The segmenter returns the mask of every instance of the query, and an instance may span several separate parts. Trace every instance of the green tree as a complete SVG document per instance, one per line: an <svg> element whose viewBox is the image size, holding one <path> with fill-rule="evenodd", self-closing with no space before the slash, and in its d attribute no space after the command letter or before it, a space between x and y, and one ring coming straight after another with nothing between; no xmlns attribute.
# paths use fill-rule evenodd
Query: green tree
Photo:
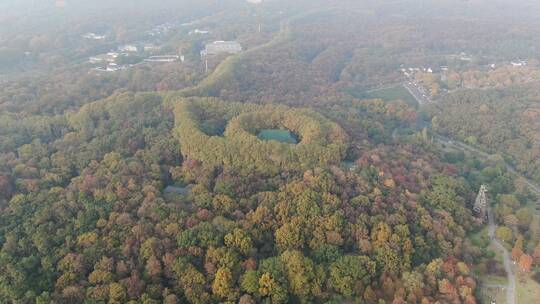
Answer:
<svg viewBox="0 0 540 304"><path fill-rule="evenodd" d="M238 298L239 295L237 290L235 290L232 272L227 268L222 267L217 270L214 280L212 284L212 290L214 294L223 299L232 301Z"/></svg>
<svg viewBox="0 0 540 304"><path fill-rule="evenodd" d="M254 293L258 292L259 286L259 276L257 271L251 270L249 270L242 276L241 281L241 290L251 294L256 294Z"/></svg>
<svg viewBox="0 0 540 304"><path fill-rule="evenodd" d="M496 235L497 237L505 242L509 242L512 240L513 236L512 230L510 228L503 226L502 227L498 227L496 230Z"/></svg>
<svg viewBox="0 0 540 304"><path fill-rule="evenodd" d="M320 295L322 291L322 284L324 281L324 273L320 272L318 274L314 264L311 260L298 251L285 251L281 256L281 260L285 267L288 282L291 293L299 297L304 302L308 302L316 295Z"/></svg>
<svg viewBox="0 0 540 304"><path fill-rule="evenodd" d="M240 253L247 256L253 249L253 245L251 239L247 233L243 229L235 228L232 232L224 236L225 246L237 249Z"/></svg>
<svg viewBox="0 0 540 304"><path fill-rule="evenodd" d="M516 216L518 220L519 227L522 229L528 229L533 219L533 212L528 208L521 208L516 212Z"/></svg>
<svg viewBox="0 0 540 304"><path fill-rule="evenodd" d="M368 257L363 256L345 255L345 256L338 258L335 262L330 265L329 278L329 285L337 292L347 297L351 297L357 293L355 292L361 292L355 287L359 284L365 287L370 284L375 273L375 263L371 261ZM356 295L362 296L361 293Z"/></svg>
<svg viewBox="0 0 540 304"><path fill-rule="evenodd" d="M109 297L110 299L121 303L122 302L124 302L126 294L124 288L121 284L114 282L116 283L111 283L109 286Z"/></svg>
<svg viewBox="0 0 540 304"><path fill-rule="evenodd" d="M272 299L272 303L284 303L287 301L288 297L286 290L274 279L270 273L264 272L259 280L259 293L264 297L269 297Z"/></svg>

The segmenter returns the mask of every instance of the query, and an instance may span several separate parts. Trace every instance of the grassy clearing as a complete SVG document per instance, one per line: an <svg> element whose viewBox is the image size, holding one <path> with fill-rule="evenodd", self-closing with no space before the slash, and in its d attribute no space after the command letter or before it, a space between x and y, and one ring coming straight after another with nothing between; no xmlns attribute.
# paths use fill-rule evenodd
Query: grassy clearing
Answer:
<svg viewBox="0 0 540 304"><path fill-rule="evenodd" d="M386 101L401 100L405 102L412 107L416 108L418 107L418 103L414 97L401 85L391 86L393 87L384 88L379 90L369 91L357 91L352 89L347 92L357 98L364 99L381 99Z"/></svg>
<svg viewBox="0 0 540 304"><path fill-rule="evenodd" d="M482 278L482 283L488 285L507 285L508 283L508 281L506 277L496 276L492 275L488 275Z"/></svg>
<svg viewBox="0 0 540 304"><path fill-rule="evenodd" d="M540 284L533 280L531 277L527 276L527 278L523 281L520 279L517 280L517 284L516 288L517 294L517 303L540 303Z"/></svg>
<svg viewBox="0 0 540 304"><path fill-rule="evenodd" d="M489 275L481 273L476 269L477 278L479 283L479 303L486 304L491 304L493 300L494 302L500 304L506 303L506 290L494 286L503 285L507 285L508 281L506 276ZM473 234L469 235L469 239L476 245L482 247L486 247L495 254L494 259L498 261L502 266L502 256L499 251L495 249L489 241L487 227L485 227Z"/></svg>
<svg viewBox="0 0 540 304"><path fill-rule="evenodd" d="M479 302L483 304L491 304L493 300L494 302L498 304L502 304L506 303L506 290L505 290L498 288L492 288L482 287L481 291L480 292L480 297ZM522 302L517 302L520 303ZM533 303L535 302L530 302Z"/></svg>
<svg viewBox="0 0 540 304"><path fill-rule="evenodd" d="M261 130L259 134L258 133L258 138L268 141L269 140L274 140L280 142L293 144L297 144L298 142L297 140L290 131L282 129L264 129L266 130Z"/></svg>

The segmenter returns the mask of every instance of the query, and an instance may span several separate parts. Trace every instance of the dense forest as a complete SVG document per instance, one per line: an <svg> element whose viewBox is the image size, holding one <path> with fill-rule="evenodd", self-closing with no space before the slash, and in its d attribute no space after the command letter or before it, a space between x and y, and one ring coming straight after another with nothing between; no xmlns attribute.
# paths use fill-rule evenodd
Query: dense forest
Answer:
<svg viewBox="0 0 540 304"><path fill-rule="evenodd" d="M1 303L394 303L482 303L485 276L505 276L500 258L491 246L484 220L472 211L479 186L489 185L489 196L496 222L496 236L510 252L520 279L525 281L540 265L540 217L535 206L538 196L506 165L540 183L540 112L537 86L527 76L535 67L538 30L505 16L496 4L483 11L483 0L416 4L361 1L268 1L258 5L240 1L164 2L142 14L136 5L126 10L115 0L84 13L88 5L57 1L56 8L37 6L21 19L0 12L0 24L12 24L0 30L0 59L14 64L3 68L16 70L5 81L0 77L0 297ZM165 51L185 55L185 60L158 65L142 64L111 73L93 73L81 60L98 48L137 40L146 29L167 21L195 24L175 29L160 39ZM403 82L401 66L450 66L459 79L453 87L441 79L426 79L451 90L435 105L418 109L400 100L358 98L370 90ZM246 50L240 54L210 57L208 70L199 52L212 40L238 40ZM445 135L496 155L487 160L436 142L435 134ZM519 70L502 68L487 72L481 67L493 60L510 61L514 55L529 59L530 67ZM261 139L257 134L266 129L284 129L297 139L297 144ZM90 30L108 35L102 46L80 43L80 36ZM35 31L45 15L65 17ZM464 48L475 58L470 63L454 59ZM30 48L35 48L22 61L6 56ZM206 38L188 33L193 29L209 30ZM13 36L10 29L20 27L20 35ZM520 17L530 17L523 8Z"/></svg>
<svg viewBox="0 0 540 304"><path fill-rule="evenodd" d="M21 299L43 301L79 302L83 299L118 302L141 299L145 303L187 301L194 303L223 300L248 302L270 301L280 303L295 299L304 302L362 298L371 303L379 299L459 299L473 301L475 283L462 259L464 237L473 220L467 206L470 191L464 182L431 154L407 145L397 150L382 146L366 149L357 159L358 168L350 172L333 165L289 174L253 171L243 173L227 167L209 167L195 160L181 162L179 144L173 135L174 117L157 94L121 94L86 106L63 121L59 138L47 142L37 139L4 156L2 170L9 180L2 184L9 196L2 215L3 246L1 252L2 282L1 297L6 301ZM192 184L188 196L168 196L162 191L167 184ZM360 105L373 116L384 120L385 113L367 103ZM382 159L393 159L393 163L385 163Z"/></svg>
<svg viewBox="0 0 540 304"><path fill-rule="evenodd" d="M446 96L432 110L434 129L438 131L452 136L473 145L477 145L492 153L499 153L504 157L520 171L536 181L540 181L540 101L536 84L529 86L514 87L504 90L472 90L457 92Z"/></svg>
<svg viewBox="0 0 540 304"><path fill-rule="evenodd" d="M313 111L306 109L294 109L281 106L264 106L244 105L240 103L224 102L212 98L199 100L195 99L179 101L175 106L176 132L182 145L182 153L185 157L200 161L209 166L230 166L239 170L247 170L260 169L267 172L286 170L300 170L333 164L338 164L344 158L348 145L347 135L339 126ZM300 142L296 145L273 141L267 142L260 140L257 136L261 129L283 128L291 131L300 138Z"/></svg>

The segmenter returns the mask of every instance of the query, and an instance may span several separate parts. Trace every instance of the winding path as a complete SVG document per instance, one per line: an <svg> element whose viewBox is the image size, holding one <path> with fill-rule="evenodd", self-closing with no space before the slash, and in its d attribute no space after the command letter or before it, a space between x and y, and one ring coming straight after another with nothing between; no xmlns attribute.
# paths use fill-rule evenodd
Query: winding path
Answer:
<svg viewBox="0 0 540 304"><path fill-rule="evenodd" d="M509 252L496 237L495 232L496 226L492 212L488 203L487 205L488 225L488 235L491 242L496 249L502 253L504 268L507 275L508 284L506 290L506 304L516 304L516 276L513 268L511 264L510 254ZM447 145L450 145L457 149L462 151L476 154L485 159L491 158L489 157L493 156L476 148L459 141L451 140L443 136L433 133L434 139ZM524 180L526 185L536 194L540 194L540 186L536 184L524 176L518 173L514 167L505 162L505 165L508 171Z"/></svg>
<svg viewBox="0 0 540 304"><path fill-rule="evenodd" d="M510 254L509 252L496 237L495 233L496 227L495 221L491 210L489 204L487 204L488 226L488 235L491 242L496 249L502 254L505 271L507 275L508 284L506 290L506 304L516 304L516 276L513 268L511 264ZM447 138L438 134L432 133L435 140L439 142L453 147L464 152L473 153L485 159L489 159L492 155L478 149L465 143ZM540 186L524 176L517 172L515 168L506 162L504 162L508 171L522 179L532 192L540 195Z"/></svg>
<svg viewBox="0 0 540 304"><path fill-rule="evenodd" d="M485 152L477 148L463 142L449 138L431 131L432 136L433 134L433 139L448 146L451 146L466 153L472 153L477 155L486 160L490 159L493 155ZM504 161L505 167L509 172L523 180L530 190L536 194L540 194L540 186L530 179L521 174L511 165L508 162ZM410 93L417 101L421 106L425 104L417 95ZM392 138L397 140L398 134L398 129L396 128L392 134ZM427 128L430 124L425 121L421 121L422 126ZM404 87L408 89L405 85Z"/></svg>
<svg viewBox="0 0 540 304"><path fill-rule="evenodd" d="M507 274L508 285L506 287L506 304L516 304L516 278L515 274L511 265L510 256L508 251L495 236L495 231L496 227L492 213L488 203L487 205L488 223L488 235L491 242L496 249L502 253L504 267Z"/></svg>
<svg viewBox="0 0 540 304"><path fill-rule="evenodd" d="M313 12L308 12L291 18L282 23L281 29L273 39L266 43L238 55L230 57L224 61L209 75L200 83L194 87L183 90L181 94L185 96L196 95L202 91L212 87L221 80L228 77L234 70L241 60L250 54L266 48L270 48L289 38L291 34L291 21L308 15ZM504 267L507 274L508 284L506 290L506 304L516 304L516 278L511 264L509 252L496 237L495 233L496 227L494 219L488 203L487 209L488 219L488 235L491 242L496 249L502 253ZM443 136L433 133L435 140L463 151L476 154L486 159L491 158L490 154L481 151L476 148L461 142L452 140ZM401 83L411 94L416 99L420 106L431 102L428 98L424 98L416 88L410 86L405 83ZM509 172L524 179L527 185L536 193L540 193L540 187L528 179L521 175L511 166L505 162L506 167ZM398 134L397 127L392 133L392 138L397 140Z"/></svg>
<svg viewBox="0 0 540 304"><path fill-rule="evenodd" d="M506 304L516 304L516 276L513 268L511 264L510 253L496 237L495 233L496 227L495 221L489 204L487 204L488 228L488 234L490 241L495 248L502 254L505 271L507 275L508 283L506 287ZM452 140L448 138L432 132L434 140L457 149L466 153L473 153L485 159L490 159L492 155L460 141ZM536 194L540 194L540 186L524 176L518 173L516 169L505 161L504 163L508 171L524 180L526 185ZM425 103L417 96L411 93L421 106ZM398 129L396 129L392 132L392 136L395 140L398 136L397 133ZM410 91L409 88L405 86Z"/></svg>
<svg viewBox="0 0 540 304"><path fill-rule="evenodd" d="M481 157L486 160L492 157L493 155L487 153L465 143L447 138L447 137L431 132L435 140L448 146L451 146L466 153L472 153L477 155ZM540 194L540 186L521 174L512 166L505 161L504 162L506 168L509 172L523 180L530 190L536 194Z"/></svg>

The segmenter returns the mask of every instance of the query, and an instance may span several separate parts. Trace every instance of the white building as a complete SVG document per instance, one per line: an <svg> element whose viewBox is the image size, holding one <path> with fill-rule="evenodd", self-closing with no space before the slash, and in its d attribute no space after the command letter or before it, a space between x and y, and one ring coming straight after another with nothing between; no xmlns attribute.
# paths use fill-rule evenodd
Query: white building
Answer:
<svg viewBox="0 0 540 304"><path fill-rule="evenodd" d="M96 55L89 58L89 62L93 64L105 62L115 62L117 58L119 55L118 53L110 52L111 53Z"/></svg>
<svg viewBox="0 0 540 304"><path fill-rule="evenodd" d="M158 56L152 56L146 59L143 60L146 62L174 62L179 60L183 61L181 57L177 55L162 55Z"/></svg>
<svg viewBox="0 0 540 304"><path fill-rule="evenodd" d="M93 64L103 62L105 59L102 57L98 56L94 56L89 58L89 62Z"/></svg>
<svg viewBox="0 0 540 304"><path fill-rule="evenodd" d="M210 33L210 31L197 29L195 29L191 31L187 34L192 35L198 34L202 35L205 35Z"/></svg>
<svg viewBox="0 0 540 304"><path fill-rule="evenodd" d="M84 35L83 34L83 38L97 40L102 40L106 38L106 36L104 35L98 35L94 33L88 33Z"/></svg>
<svg viewBox="0 0 540 304"><path fill-rule="evenodd" d="M144 47L144 51L147 52L155 52L160 50L160 47L153 44L146 44Z"/></svg>
<svg viewBox="0 0 540 304"><path fill-rule="evenodd" d="M138 50L137 46L130 44L126 44L128 45L125 45L118 47L118 50L121 52L137 52Z"/></svg>
<svg viewBox="0 0 540 304"><path fill-rule="evenodd" d="M201 56L213 55L224 54L236 54L242 52L242 46L236 41L216 41L214 42L206 45L204 50L201 51Z"/></svg>
<svg viewBox="0 0 540 304"><path fill-rule="evenodd" d="M513 67L519 67L526 66L527 64L527 62L522 60L518 61L512 61L511 64Z"/></svg>

